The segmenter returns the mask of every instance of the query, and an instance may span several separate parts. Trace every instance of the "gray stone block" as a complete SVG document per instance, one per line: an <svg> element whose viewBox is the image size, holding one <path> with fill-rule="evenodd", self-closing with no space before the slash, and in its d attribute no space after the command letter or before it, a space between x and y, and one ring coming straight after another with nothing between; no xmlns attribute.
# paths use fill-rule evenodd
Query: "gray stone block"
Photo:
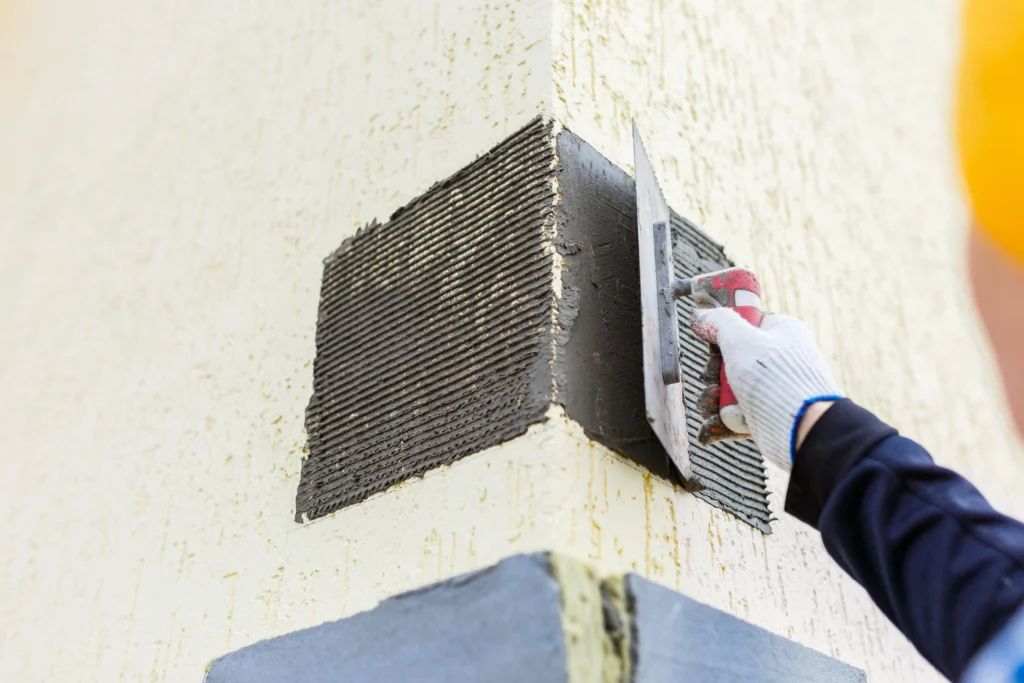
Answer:
<svg viewBox="0 0 1024 683"><path fill-rule="evenodd" d="M498 683L566 683L565 653L559 610L560 591L543 555L526 555L509 558L493 567L385 600L375 609L344 619L261 642L226 655L211 664L206 683L363 683L397 681L416 683L449 683L487 681Z"/></svg>
<svg viewBox="0 0 1024 683"><path fill-rule="evenodd" d="M633 683L748 683L754 681L770 683L864 683L866 673L853 667L634 575L627 576L627 586L633 602L633 618L636 648L636 666Z"/></svg>
<svg viewBox="0 0 1024 683"><path fill-rule="evenodd" d="M544 553L511 557L492 567L385 600L375 610L251 645L217 659L210 666L205 683L370 683L394 681L421 683L809 683L864 683L864 672L636 576L599 578L591 569L571 559Z"/></svg>

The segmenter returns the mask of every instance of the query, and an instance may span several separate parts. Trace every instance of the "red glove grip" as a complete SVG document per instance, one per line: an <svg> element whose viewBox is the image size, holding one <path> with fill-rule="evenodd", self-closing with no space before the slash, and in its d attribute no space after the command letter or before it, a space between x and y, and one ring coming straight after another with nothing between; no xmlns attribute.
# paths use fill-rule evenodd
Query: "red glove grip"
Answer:
<svg viewBox="0 0 1024 683"><path fill-rule="evenodd" d="M726 367L723 361L720 377L720 414L725 425L735 432L745 434L749 432L745 419L739 407L737 398L727 378ZM763 317L763 312L753 306L741 306L734 309L746 320L756 327L760 327Z"/></svg>
<svg viewBox="0 0 1024 683"><path fill-rule="evenodd" d="M751 271L741 268L730 269L694 278L692 284L693 295L699 304L728 307L733 309L750 324L759 328L763 320L763 313L761 309L761 287L756 277ZM743 434L750 433L735 395L727 379L726 368L724 362L720 374L720 406L719 413L724 424L734 432Z"/></svg>

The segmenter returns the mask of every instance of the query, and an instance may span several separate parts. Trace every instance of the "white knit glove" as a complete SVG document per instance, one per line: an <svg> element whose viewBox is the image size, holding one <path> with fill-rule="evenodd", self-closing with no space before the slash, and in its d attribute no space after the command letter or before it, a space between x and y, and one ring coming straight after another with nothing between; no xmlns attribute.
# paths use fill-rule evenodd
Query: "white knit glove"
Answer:
<svg viewBox="0 0 1024 683"><path fill-rule="evenodd" d="M806 326L799 319L777 314L766 314L760 328L754 327L729 308L695 309L691 322L696 334L707 342L719 345L729 379L754 441L763 455L787 471L791 468L797 423L808 405L821 400L835 400L841 398L841 393ZM716 414L711 418L720 421Z"/></svg>

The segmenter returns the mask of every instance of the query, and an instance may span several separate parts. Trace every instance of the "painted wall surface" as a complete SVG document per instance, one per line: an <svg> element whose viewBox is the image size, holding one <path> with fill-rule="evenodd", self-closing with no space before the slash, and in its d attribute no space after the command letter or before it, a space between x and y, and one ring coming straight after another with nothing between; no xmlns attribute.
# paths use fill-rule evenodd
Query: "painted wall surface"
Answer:
<svg viewBox="0 0 1024 683"><path fill-rule="evenodd" d="M868 671L872 681L934 681L935 677L826 557L814 533L783 517L768 538L593 444L560 414L518 439L306 526L292 521L310 379L321 260L362 222L387 214L545 110L622 166L630 166L629 118L638 117L672 206L696 220L766 281L770 306L806 317L848 392L967 473L1010 511L1024 474L964 288L959 244L963 219L947 142L946 112L956 27L953 2L707 2L540 1L248 3L4 0L0 2L0 575L0 680L198 681L208 660L253 641L366 609L383 597L521 552L549 548L592 560L607 572L629 569ZM772 472L773 507L781 511L782 476Z"/></svg>

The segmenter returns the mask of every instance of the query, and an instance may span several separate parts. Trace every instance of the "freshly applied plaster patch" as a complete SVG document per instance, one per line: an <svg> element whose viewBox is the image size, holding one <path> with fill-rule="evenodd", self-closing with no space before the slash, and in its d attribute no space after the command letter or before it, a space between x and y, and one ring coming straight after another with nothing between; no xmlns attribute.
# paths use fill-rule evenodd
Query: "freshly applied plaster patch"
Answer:
<svg viewBox="0 0 1024 683"><path fill-rule="evenodd" d="M663 478L675 478L673 464L645 417L637 235L634 180L573 133L563 130L557 137L559 201L556 208L557 246L562 258L563 289L573 292L574 321L560 350L559 377L561 390L558 398L572 419L582 426L588 436L629 457Z"/></svg>
<svg viewBox="0 0 1024 683"><path fill-rule="evenodd" d="M350 239L325 261L317 327L312 397L306 415L309 455L303 464L296 502L296 520L316 518L361 500L396 483L521 435L531 423L542 420L552 397L551 362L552 261L543 244L552 219L555 196L552 180L554 161L551 124L537 120L465 168L394 213L386 225L371 225Z"/></svg>
<svg viewBox="0 0 1024 683"><path fill-rule="evenodd" d="M309 455L303 464L296 502L296 520L314 519L364 499L392 485L523 434L529 425L544 420L549 406L556 403L593 438L665 478L675 479L673 465L645 419L634 180L575 135L539 118L465 168L396 212L385 225L373 224L350 239L325 261L317 330L312 397L306 415ZM758 453L749 446L723 442L705 449L696 442L696 422L689 416L691 461L709 487L697 495L767 532L770 518L763 470ZM676 215L672 216L679 274L693 274L728 263L721 248ZM688 406L700 385L693 380L706 354L686 329L680 331Z"/></svg>
<svg viewBox="0 0 1024 683"><path fill-rule="evenodd" d="M674 469L663 447L649 426L645 417L635 190L634 180L570 131L558 135L559 187L562 197L556 208L558 236L572 249L564 249L562 278L565 286L578 292L574 325L564 349L564 358L559 366L565 377L561 399L569 416L579 423L590 437L619 451L662 477L674 478ZM750 441L721 442L705 447L696 441L700 420L693 408L704 383L698 379L708 357L707 345L695 337L687 326L692 298L679 299L679 346L691 465L707 487L696 495L769 534L771 517L762 458ZM731 266L722 248L689 221L672 212L671 221L676 277L691 276Z"/></svg>

